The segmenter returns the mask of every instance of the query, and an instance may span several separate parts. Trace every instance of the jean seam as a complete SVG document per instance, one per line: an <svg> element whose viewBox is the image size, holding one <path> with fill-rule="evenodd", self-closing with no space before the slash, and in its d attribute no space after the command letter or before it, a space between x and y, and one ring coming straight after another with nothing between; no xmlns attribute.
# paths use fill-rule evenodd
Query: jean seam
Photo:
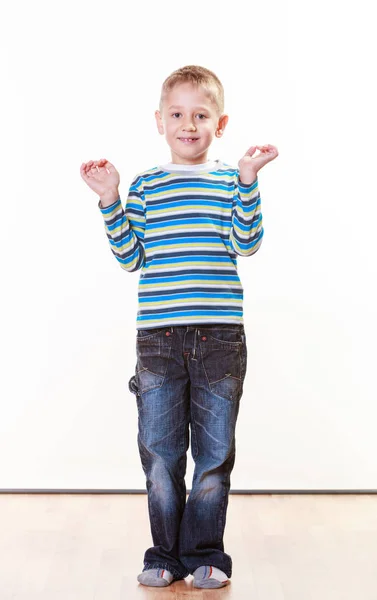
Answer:
<svg viewBox="0 0 377 600"><path fill-rule="evenodd" d="M192 452L192 457L194 461L198 454L198 446L197 439L196 424L195 420L192 416L191 422L192 432L191 438ZM194 444L195 446L195 454L194 451Z"/></svg>
<svg viewBox="0 0 377 600"><path fill-rule="evenodd" d="M225 501L226 494L227 492L225 483L224 481L222 488L223 490L221 503L221 507L219 511L220 517L218 523L218 527L217 538L222 540L223 536L221 534L221 533L225 527L224 526L224 521Z"/></svg>

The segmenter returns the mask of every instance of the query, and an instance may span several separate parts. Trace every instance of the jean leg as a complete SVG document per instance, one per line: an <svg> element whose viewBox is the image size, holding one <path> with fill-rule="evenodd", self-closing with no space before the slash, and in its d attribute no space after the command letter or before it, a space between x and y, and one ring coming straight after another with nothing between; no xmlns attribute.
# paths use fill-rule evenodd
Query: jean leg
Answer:
<svg viewBox="0 0 377 600"><path fill-rule="evenodd" d="M164 568L172 572L175 578L186 577L189 573L179 558L179 538L180 524L186 501L186 489L184 477L186 472L187 452L189 441L189 387L188 374L176 345L178 336L167 328L150 337L144 334L137 342L137 362L135 375L130 381L130 389L137 393L138 417L138 446L143 470L146 476L146 484L148 496L148 508L153 546L147 549L144 556L144 570L155 568Z"/></svg>
<svg viewBox="0 0 377 600"><path fill-rule="evenodd" d="M225 528L230 484L230 477L235 461L235 431L246 368L246 342L243 328L226 329L217 327L200 328L198 332L199 340L199 353L196 360L190 360L191 392L191 450L195 465L192 489L187 501L181 524L180 537L180 559L191 573L200 565L212 565L224 571L229 578L232 574L232 557L224 551L223 537Z"/></svg>

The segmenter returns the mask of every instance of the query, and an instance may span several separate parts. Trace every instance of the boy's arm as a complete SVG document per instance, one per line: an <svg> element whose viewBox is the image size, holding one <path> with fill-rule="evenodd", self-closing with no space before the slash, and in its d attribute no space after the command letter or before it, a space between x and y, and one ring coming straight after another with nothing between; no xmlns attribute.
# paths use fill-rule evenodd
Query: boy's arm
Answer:
<svg viewBox="0 0 377 600"><path fill-rule="evenodd" d="M248 184L242 183L239 176L239 171L237 168L234 202L232 216L232 225L230 235L230 241L233 248L236 253L243 256L249 256L257 252L261 245L264 232L262 221L260 193L258 187L258 179L257 175L252 183Z"/></svg>
<svg viewBox="0 0 377 600"><path fill-rule="evenodd" d="M121 268L131 272L139 269L143 266L145 257L143 244L145 224L145 203L142 185L142 181L140 176L136 176L133 180L130 187L125 209L123 209L119 194L116 201L112 204L104 208L99 199L98 206L104 218L105 230L113 253L120 264Z"/></svg>

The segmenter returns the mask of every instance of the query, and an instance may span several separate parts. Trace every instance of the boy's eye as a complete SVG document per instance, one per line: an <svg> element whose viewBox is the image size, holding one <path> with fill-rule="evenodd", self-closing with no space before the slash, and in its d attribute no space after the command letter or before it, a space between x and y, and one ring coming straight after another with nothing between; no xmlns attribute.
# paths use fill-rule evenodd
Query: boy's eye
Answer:
<svg viewBox="0 0 377 600"><path fill-rule="evenodd" d="M175 113L173 113L172 116L175 117L176 115L180 115L182 113L177 112ZM206 118L206 115L202 114L199 113L198 115L204 118ZM201 118L200 120L202 120Z"/></svg>

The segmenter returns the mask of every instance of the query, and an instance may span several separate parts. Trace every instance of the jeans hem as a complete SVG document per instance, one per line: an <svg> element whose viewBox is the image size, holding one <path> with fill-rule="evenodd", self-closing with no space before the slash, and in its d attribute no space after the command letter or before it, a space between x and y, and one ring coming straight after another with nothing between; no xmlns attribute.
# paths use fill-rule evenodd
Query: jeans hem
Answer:
<svg viewBox="0 0 377 600"><path fill-rule="evenodd" d="M167 570L171 573L173 574L174 580L184 578L185 578L191 573L187 570L184 574L179 572L173 567L167 563L159 563L153 562L155 563L145 563L143 570L143 572L150 569L157 569L159 568Z"/></svg>

